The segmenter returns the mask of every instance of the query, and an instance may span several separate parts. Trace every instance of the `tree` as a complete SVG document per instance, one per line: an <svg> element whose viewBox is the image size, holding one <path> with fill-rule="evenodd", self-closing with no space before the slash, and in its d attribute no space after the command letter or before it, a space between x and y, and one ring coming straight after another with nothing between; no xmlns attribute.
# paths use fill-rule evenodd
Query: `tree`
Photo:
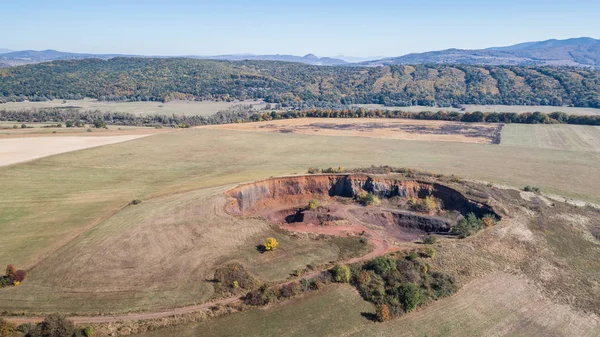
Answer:
<svg viewBox="0 0 600 337"><path fill-rule="evenodd" d="M376 274L383 275L388 274L396 269L396 262L394 259L387 257L377 257L372 260L366 265L367 269L375 271Z"/></svg>
<svg viewBox="0 0 600 337"><path fill-rule="evenodd" d="M317 208L319 204L317 200L313 199L309 201L307 208L309 210L313 210Z"/></svg>
<svg viewBox="0 0 600 337"><path fill-rule="evenodd" d="M10 278L13 278L17 270L13 264L8 264L6 270L5 275Z"/></svg>
<svg viewBox="0 0 600 337"><path fill-rule="evenodd" d="M350 268L346 265L336 265L332 270L333 281L340 283L346 283L350 282L351 274Z"/></svg>
<svg viewBox="0 0 600 337"><path fill-rule="evenodd" d="M263 246L264 246L265 251L271 251L275 249L276 249L279 244L277 240L274 238L268 238Z"/></svg>
<svg viewBox="0 0 600 337"><path fill-rule="evenodd" d="M66 127L69 128L73 127L74 125L73 121L69 120L68 119L65 123Z"/></svg>
<svg viewBox="0 0 600 337"><path fill-rule="evenodd" d="M13 277L14 281L19 282L25 281L24 280L26 276L26 272L23 270L18 270L14 273Z"/></svg>
<svg viewBox="0 0 600 337"><path fill-rule="evenodd" d="M376 316L378 321L381 322L388 321L390 318L390 313L389 308L387 304L383 304L376 307Z"/></svg>

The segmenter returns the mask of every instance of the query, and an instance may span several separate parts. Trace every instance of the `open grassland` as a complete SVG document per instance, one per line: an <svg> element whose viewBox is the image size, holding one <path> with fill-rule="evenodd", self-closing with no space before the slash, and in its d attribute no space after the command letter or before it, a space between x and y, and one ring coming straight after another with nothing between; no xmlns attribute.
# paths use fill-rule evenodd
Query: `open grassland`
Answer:
<svg viewBox="0 0 600 337"><path fill-rule="evenodd" d="M41 135L44 136L66 136L70 135L85 136L112 135L137 134L143 133L150 134L172 131L170 128L158 129L153 127L133 126L109 125L105 128L100 129L85 127L78 127L66 128L64 124L60 127L56 127L56 123L25 123L26 128L21 128L23 123L15 122L0 122L0 139L3 138L29 137ZM13 128L16 124L17 128Z"/></svg>
<svg viewBox="0 0 600 337"><path fill-rule="evenodd" d="M400 119L341 118L331 119L313 118L302 118L251 123L231 124L208 126L204 128L209 128L244 131L309 134L307 135L350 136L410 140L433 141L441 141L488 144L497 141L502 125L477 123L478 124L437 121Z"/></svg>
<svg viewBox="0 0 600 337"><path fill-rule="evenodd" d="M320 292L316 292L287 302L262 309L254 309L240 314L236 314L201 324L184 326L156 331L139 335L145 337L178 336L182 337L219 336L339 336L358 329L365 324L374 325L361 313L374 313L373 305L363 300L360 296L351 286L333 285Z"/></svg>
<svg viewBox="0 0 600 337"><path fill-rule="evenodd" d="M600 152L600 126L568 125L528 125L508 124L502 130L501 145L533 147L566 150L575 151Z"/></svg>
<svg viewBox="0 0 600 337"><path fill-rule="evenodd" d="M119 112L132 113L138 115L151 115L155 114L164 115L194 115L209 116L236 105L253 105L255 109L260 109L264 108L266 104L261 101L255 101L249 100L245 101L225 102L203 101L171 101L166 103L145 101L135 102L117 102L99 101L95 99L85 99L81 100L67 100L63 104L63 100L54 100L43 102L8 102L0 105L0 110L16 110L36 108L72 108L84 110L99 110L103 112Z"/></svg>
<svg viewBox="0 0 600 337"><path fill-rule="evenodd" d="M240 219L224 213L226 186L206 189L154 199L138 205L131 205L65 246L30 271L30 282L3 292L2 308L35 311L86 312L90 313L103 312L142 311L204 302L213 296L212 277L215 269L232 261L240 261L254 275L264 282L282 280L298 269L303 269L308 264L317 265L347 257L349 245L350 253L361 247L353 238L317 239L289 236L261 219ZM264 255L255 248L268 237L275 237L280 243L280 249Z"/></svg>
<svg viewBox="0 0 600 337"><path fill-rule="evenodd" d="M557 305L539 293L538 289L524 278L504 273L493 273L468 284L455 295L432 304L423 309L384 323L375 323L365 318L375 314L373 306L361 298L352 288L345 286L333 286L319 294L315 294L264 309L259 309L199 324L168 329L140 335L146 337L171 336L187 337L196 336L307 336L404 336L409 337L438 336L594 336L600 330L600 323L595 317L573 310L565 305Z"/></svg>
<svg viewBox="0 0 600 337"><path fill-rule="evenodd" d="M95 137L91 136L83 137L79 136L65 137L21 137L9 139L2 139L0 142L0 166L8 165L66 152L122 142L131 140L146 136L145 134L139 134L135 135L124 135Z"/></svg>
<svg viewBox="0 0 600 337"><path fill-rule="evenodd" d="M247 228L229 227L229 231L220 231L220 226L228 227L228 220L220 221L210 217L220 211L215 200L210 198L209 188L220 187L212 192L223 191L221 186L278 175L302 173L310 166L331 166L360 167L383 164L424 169L476 179L494 181L518 186L536 185L545 190L594 201L600 201L598 168L600 153L591 152L582 157L581 152L522 147L442 142L426 142L356 137L334 137L291 134L242 132L201 128L157 135L132 141L49 157L22 164L0 168L0 200L4 201L0 213L0 265L13 263L22 268L32 268L29 280L20 287L0 290L0 309L43 311L52 308L77 311L98 310L102 302L92 303L94 299L103 298L114 311L153 308L162 305L199 301L211 295L202 291L203 283L197 279L208 274L199 266L205 254L214 263L221 262L211 249L218 249L222 259L227 260L233 250L247 249L244 263L256 267L251 271L266 279L278 279L303 264L335 258L342 249L337 243L286 243L301 253L295 258L260 262L261 256L251 257L258 239L268 235L278 236L277 231L251 219ZM211 238L223 238L226 232L228 236L219 248L209 245ZM86 292L93 287L104 290L90 298ZM208 250L199 249L191 239L206 243ZM125 207L133 199L145 200L141 205ZM137 282L128 272L143 275L143 281ZM278 267L264 272L261 267L267 263ZM165 281L171 272L185 276ZM193 191L169 199L171 193ZM214 222L200 220L206 213ZM148 200L159 195L167 199ZM180 218L171 209L182 213ZM50 290L60 290L50 295Z"/></svg>

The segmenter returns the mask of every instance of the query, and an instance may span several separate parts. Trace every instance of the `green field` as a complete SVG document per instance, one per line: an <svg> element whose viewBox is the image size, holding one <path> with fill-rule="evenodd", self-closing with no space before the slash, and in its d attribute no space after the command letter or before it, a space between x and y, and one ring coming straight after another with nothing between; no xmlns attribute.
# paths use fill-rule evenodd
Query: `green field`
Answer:
<svg viewBox="0 0 600 337"><path fill-rule="evenodd" d="M164 115L194 115L209 116L236 105L253 105L256 110L264 108L266 104L261 101L253 101L249 100L245 101L227 102L201 101L173 101L165 103L159 102L142 101L138 102L118 102L100 101L90 98L81 100L54 100L42 102L8 102L0 105L0 110L17 110L35 108L71 107L83 110L99 110L105 112L119 112L132 113L138 115L151 115L155 114Z"/></svg>
<svg viewBox="0 0 600 337"><path fill-rule="evenodd" d="M501 145L545 148L575 151L596 152L600 152L600 126L568 125L527 125L509 124L504 126L501 137Z"/></svg>

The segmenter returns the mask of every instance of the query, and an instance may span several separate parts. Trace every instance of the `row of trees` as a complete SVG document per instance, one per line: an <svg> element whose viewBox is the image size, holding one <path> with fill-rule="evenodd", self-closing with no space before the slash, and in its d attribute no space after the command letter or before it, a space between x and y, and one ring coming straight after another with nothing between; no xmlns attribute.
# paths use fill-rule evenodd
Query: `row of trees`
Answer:
<svg viewBox="0 0 600 337"><path fill-rule="evenodd" d="M453 65L397 65L382 67L324 67L295 63L271 61L227 61L184 59L123 58L104 60L95 59L60 61L0 69L0 101L62 99L89 97L102 100L167 101L174 99L203 100L226 100L263 99L269 103L296 104L301 102L317 106L323 102L337 104L384 104L390 106L426 105L431 106L456 106L464 104L552 105L557 106L600 107L600 73L592 70L577 68Z"/></svg>
<svg viewBox="0 0 600 337"><path fill-rule="evenodd" d="M475 123L479 122L496 123L545 124L563 124L600 125L600 115L569 115L563 112L543 113L539 112L527 113L485 112L460 113L454 111L450 112L441 110L435 112L431 111L413 112L398 110L371 110L362 108L330 109L318 109L256 112L249 106L236 106L209 116L163 115L137 115L132 113L92 111L83 111L72 108L52 108L9 110L0 110L0 121L15 121L21 123L65 123L66 127L79 126L86 124L102 126L106 125L165 126L177 127L182 125L191 126L264 121L310 117L315 118L400 118L426 120L436 120Z"/></svg>

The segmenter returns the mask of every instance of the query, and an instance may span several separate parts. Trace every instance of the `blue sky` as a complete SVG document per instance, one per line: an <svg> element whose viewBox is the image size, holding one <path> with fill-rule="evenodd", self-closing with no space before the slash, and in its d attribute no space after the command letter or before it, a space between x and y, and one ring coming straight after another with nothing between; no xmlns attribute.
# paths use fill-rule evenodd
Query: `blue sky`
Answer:
<svg viewBox="0 0 600 337"><path fill-rule="evenodd" d="M6 0L1 4L0 35L0 48L19 49L53 49L76 52L141 54L148 55L210 55L234 53L275 54L298 54L314 53L320 56L348 55L355 56L396 56L408 53L451 48L479 48L507 45L528 41L586 36L600 38L600 1L511 0L499 1L458 1L320 0L288 1L284 0L220 1L149 0L143 1L90 1Z"/></svg>

